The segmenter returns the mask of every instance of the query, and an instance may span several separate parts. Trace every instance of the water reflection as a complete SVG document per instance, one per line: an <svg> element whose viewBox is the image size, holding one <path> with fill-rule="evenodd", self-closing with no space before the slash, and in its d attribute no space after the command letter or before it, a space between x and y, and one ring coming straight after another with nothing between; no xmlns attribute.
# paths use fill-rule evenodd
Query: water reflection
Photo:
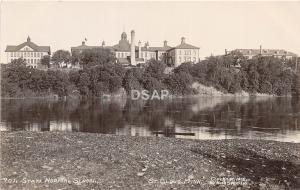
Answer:
<svg viewBox="0 0 300 190"><path fill-rule="evenodd" d="M112 134L138 136L165 136L178 138L201 139L229 139L234 138L267 139L282 141L287 141L300 142L300 132L299 128L300 118L300 100L288 98L240 98L228 97L218 98L205 97L201 98L193 98L158 101L135 101L123 99L109 100L102 100L98 99L90 100L79 100L71 99L65 100L31 99L1 99L1 117L0 127L1 131L23 130L32 131L49 131L86 132Z"/></svg>

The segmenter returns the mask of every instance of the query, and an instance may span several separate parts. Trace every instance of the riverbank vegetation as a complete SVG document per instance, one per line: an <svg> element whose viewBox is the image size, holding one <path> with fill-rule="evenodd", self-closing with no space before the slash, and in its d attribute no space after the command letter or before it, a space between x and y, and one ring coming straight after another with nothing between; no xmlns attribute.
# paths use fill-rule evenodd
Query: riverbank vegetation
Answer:
<svg viewBox="0 0 300 190"><path fill-rule="evenodd" d="M100 48L100 49L87 50L72 56L67 51L59 50L54 53L51 59L53 64L60 65L65 62L78 63L82 66L81 69L37 69L26 67L24 60L18 59L7 65L1 65L1 97L8 97L67 96L88 96L86 97L109 95L126 95L133 89L141 90L145 89L149 91L167 89L174 95L192 95L200 93L196 89L192 87L192 84L197 83L214 88L223 93L233 93L246 92L252 94L260 93L283 96L295 94L300 95L300 77L294 71L294 60L286 60L273 57L262 57L258 56L251 59L247 59L239 54L235 54L220 56L212 56L196 64L188 63L183 63L178 67L173 69L167 68L167 65L159 61L153 60L149 60L146 64L136 67L129 68L116 63L116 59L113 54ZM43 63L49 66L49 58Z"/></svg>

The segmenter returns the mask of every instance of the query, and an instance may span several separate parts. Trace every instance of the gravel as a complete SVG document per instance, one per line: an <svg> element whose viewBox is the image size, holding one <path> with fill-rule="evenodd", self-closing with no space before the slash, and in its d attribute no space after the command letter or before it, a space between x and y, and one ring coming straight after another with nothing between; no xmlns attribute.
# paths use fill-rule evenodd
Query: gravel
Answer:
<svg viewBox="0 0 300 190"><path fill-rule="evenodd" d="M192 140L158 137L133 137L87 133L47 132L1 132L1 184L0 189L108 189L219 189L300 189L300 144L282 142L259 140Z"/></svg>

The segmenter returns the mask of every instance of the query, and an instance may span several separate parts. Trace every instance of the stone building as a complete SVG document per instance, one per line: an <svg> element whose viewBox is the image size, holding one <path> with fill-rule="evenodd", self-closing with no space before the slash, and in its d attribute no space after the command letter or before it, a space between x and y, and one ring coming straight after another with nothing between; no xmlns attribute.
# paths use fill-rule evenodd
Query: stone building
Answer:
<svg viewBox="0 0 300 190"><path fill-rule="evenodd" d="M9 63L14 60L16 59L23 58L26 62L27 65L32 67L35 68L37 67L44 55L51 55L50 46L39 46L32 42L29 36L28 35L27 41L19 45L9 45L7 46L5 51L7 56L7 63Z"/></svg>
<svg viewBox="0 0 300 190"><path fill-rule="evenodd" d="M172 48L167 51L168 58L168 62L169 62L173 63L175 67L176 67L185 62L191 62L195 63L199 61L199 49L201 49L197 47L186 43L184 37L181 38L181 43L175 47Z"/></svg>
<svg viewBox="0 0 300 190"><path fill-rule="evenodd" d="M249 59L251 59L255 56L259 55L264 56L273 56L278 58L291 59L294 57L297 57L297 54L281 49L263 49L261 45L259 49L237 49L230 51L225 50L225 54L229 54L232 52L238 52L242 54L244 56Z"/></svg>

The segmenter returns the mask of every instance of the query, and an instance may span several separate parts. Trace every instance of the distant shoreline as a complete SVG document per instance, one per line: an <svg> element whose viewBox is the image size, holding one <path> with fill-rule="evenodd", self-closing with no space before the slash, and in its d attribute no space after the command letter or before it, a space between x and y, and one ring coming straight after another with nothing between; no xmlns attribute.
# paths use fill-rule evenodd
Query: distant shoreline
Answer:
<svg viewBox="0 0 300 190"><path fill-rule="evenodd" d="M174 95L164 99L166 100L168 99L189 98L214 97L212 98L223 97L254 97L252 98L259 97L285 97L290 98L294 96L282 96L267 94L259 94L257 95L253 94L245 96L245 95L236 94L232 94L214 95L208 95L200 94L198 95L194 95L176 96ZM129 97L127 96L122 97L118 96L108 95L107 96L95 97L88 97L70 96L66 96L66 98L62 97L56 97L42 96L24 97L0 97L0 99L97 99L101 98L110 99L130 99L130 95Z"/></svg>

